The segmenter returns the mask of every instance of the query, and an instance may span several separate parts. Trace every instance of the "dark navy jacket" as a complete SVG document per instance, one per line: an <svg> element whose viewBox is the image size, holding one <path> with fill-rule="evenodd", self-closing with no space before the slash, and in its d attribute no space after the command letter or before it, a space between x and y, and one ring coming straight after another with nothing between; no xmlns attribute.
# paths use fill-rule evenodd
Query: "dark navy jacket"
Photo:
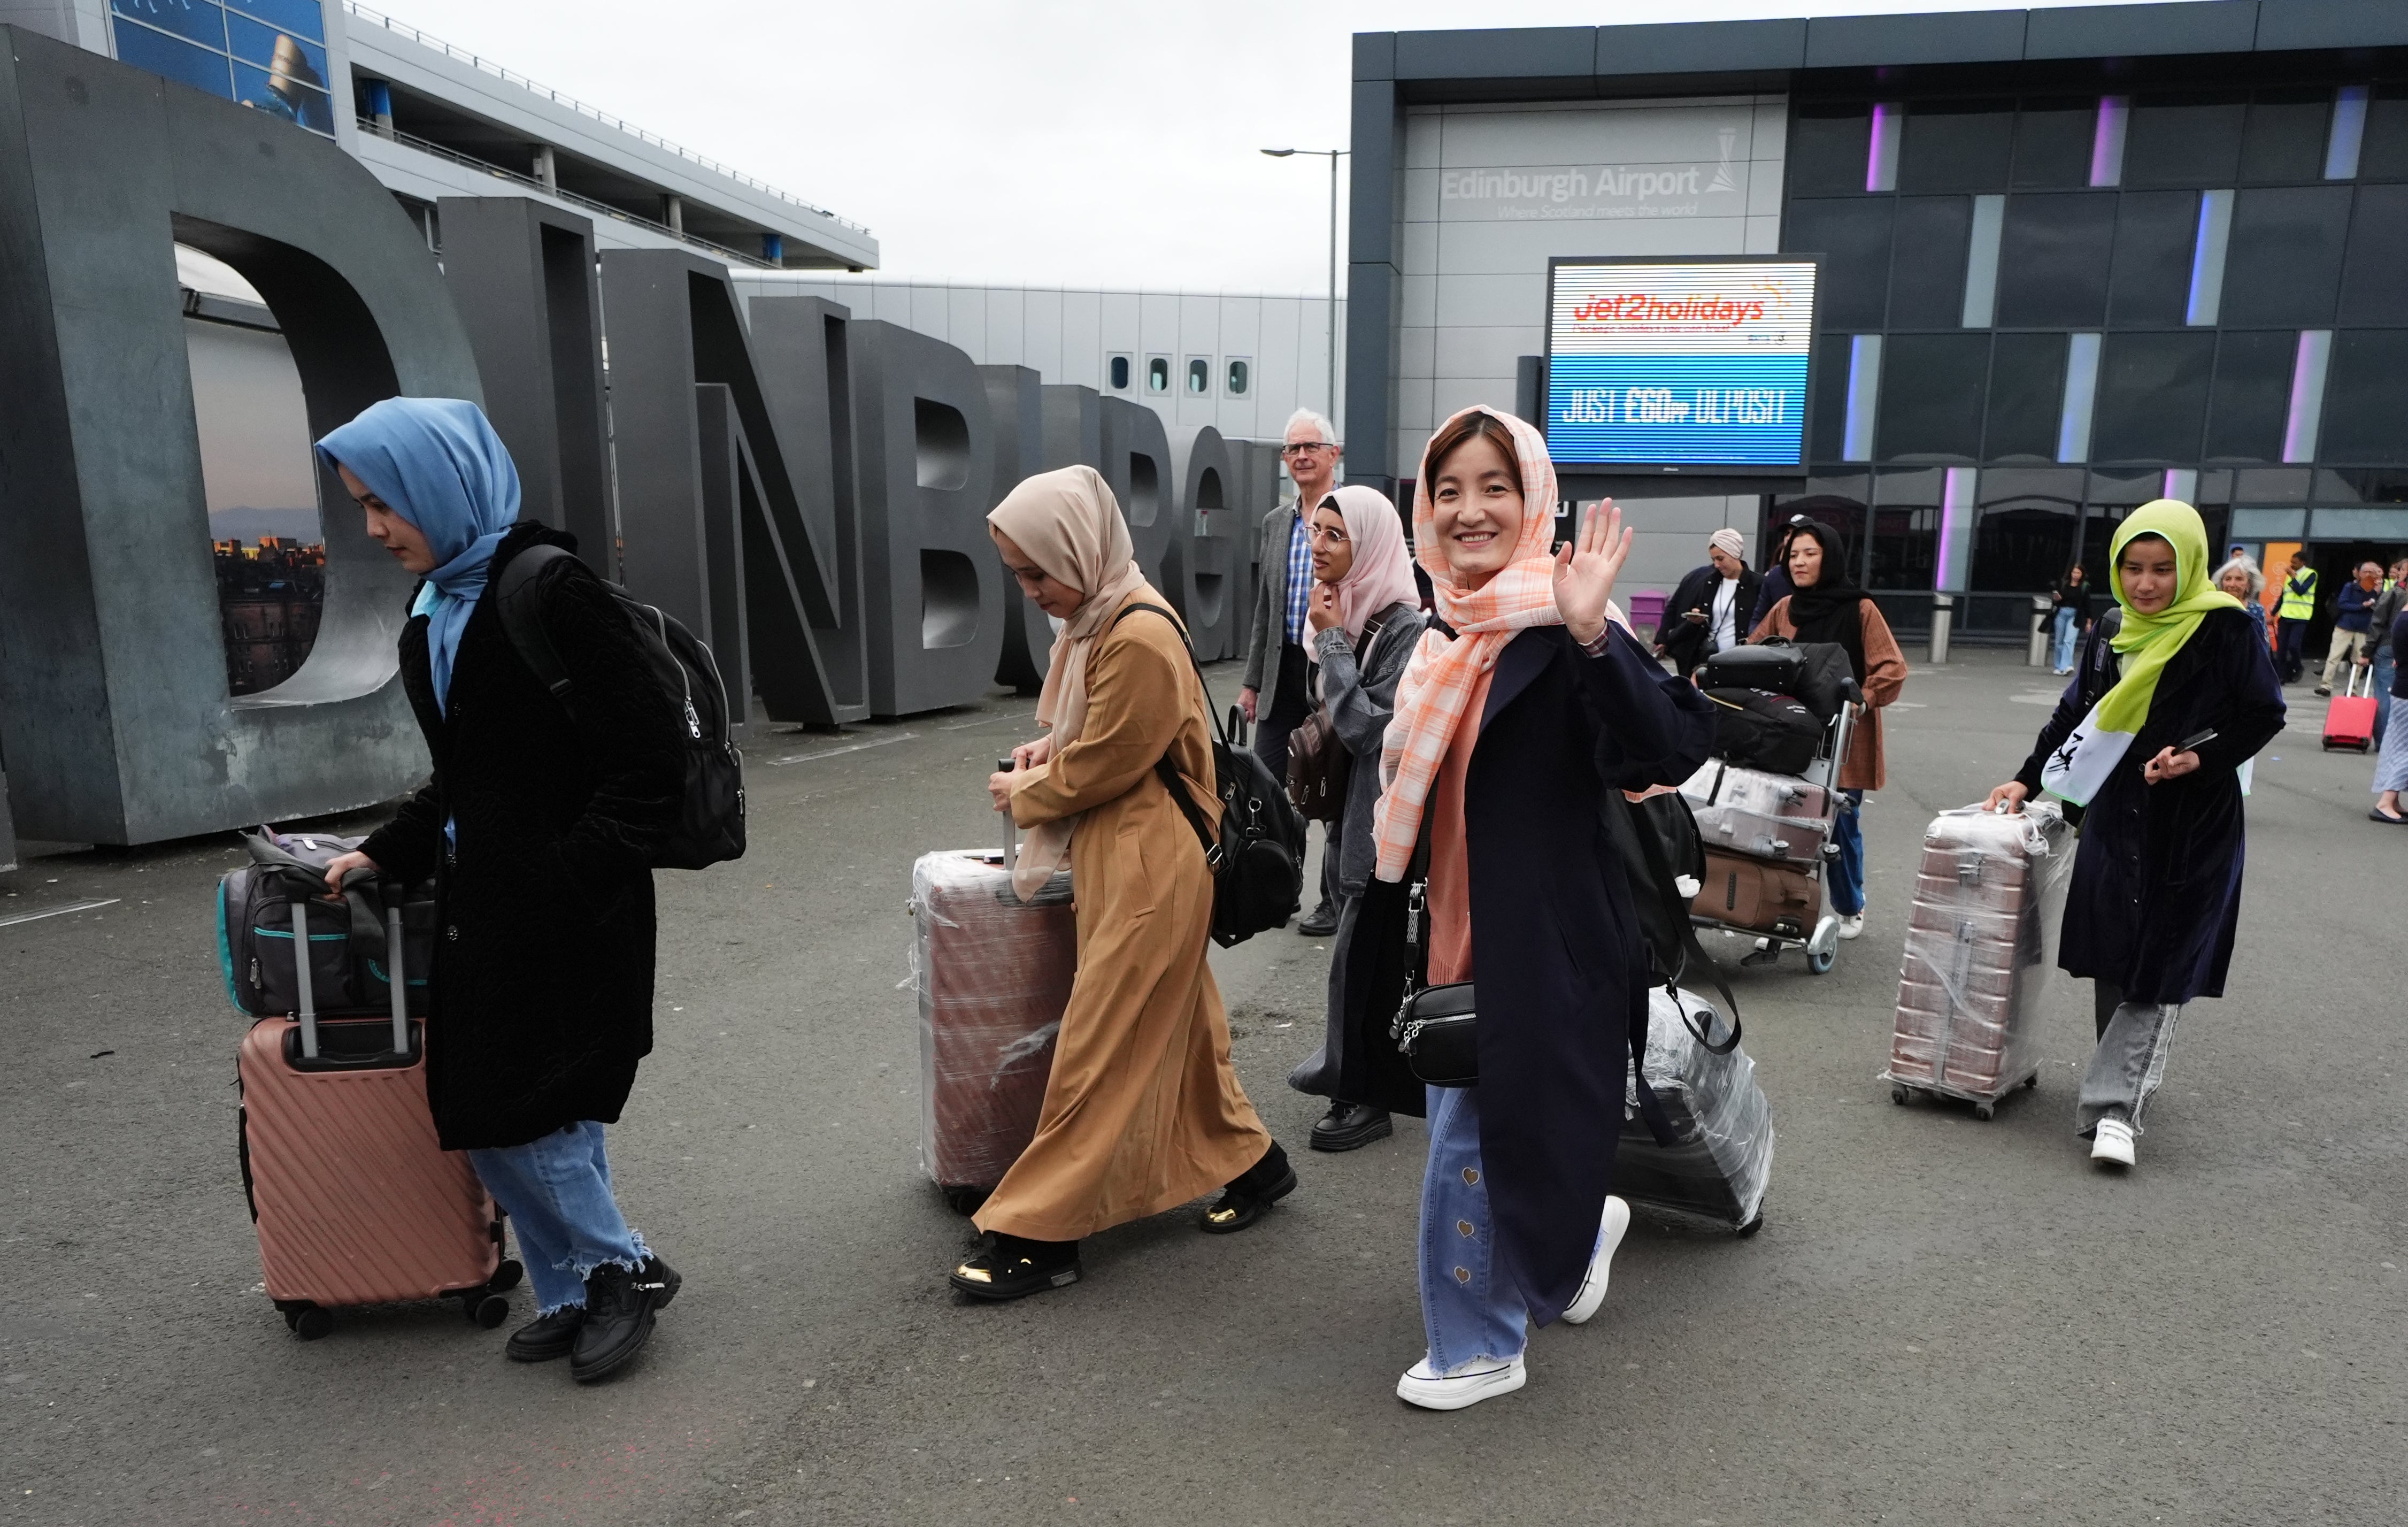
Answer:
<svg viewBox="0 0 2408 1527"><path fill-rule="evenodd" d="M1711 705L1694 686L1667 673L1619 627L1602 655L1587 658L1560 626L1526 628L1499 655L1467 779L1465 801L1474 981L1478 990L1482 1154L1502 1252L1538 1324L1552 1322L1576 1291L1596 1239L1621 1129L1633 1038L1645 1043L1647 959L1629 889L1601 815L1606 790L1682 783L1704 764L1713 736ZM1405 984L1404 887L1374 879L1366 886L1343 983L1349 1034L1334 1095L1420 1116L1426 1099L1387 1034Z"/></svg>
<svg viewBox="0 0 2408 1527"><path fill-rule="evenodd" d="M2236 609L2212 612L2163 670L2148 717L2125 756L2084 814L2079 847L2064 915L2058 964L2071 974L2111 982L2132 1001L2175 1003L2221 995L2236 934L2244 857L2243 801L2236 771L2283 728L2286 706L2268 649L2246 612ZM2102 621L2086 644L2082 660L2017 778L2037 797L2043 763L2119 676L2110 622ZM2212 727L2219 735L2196 749L2202 768L2185 777L2149 785L2143 768L2159 750Z"/></svg>

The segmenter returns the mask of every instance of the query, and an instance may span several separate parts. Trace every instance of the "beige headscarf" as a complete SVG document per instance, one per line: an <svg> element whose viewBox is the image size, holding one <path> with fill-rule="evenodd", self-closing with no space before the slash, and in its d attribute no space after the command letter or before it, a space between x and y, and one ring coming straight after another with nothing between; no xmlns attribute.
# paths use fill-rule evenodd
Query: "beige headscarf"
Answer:
<svg viewBox="0 0 2408 1527"><path fill-rule="evenodd" d="M1082 590L1087 597L1056 635L1037 711L1039 723L1050 728L1054 756L1082 734L1087 708L1087 666L1092 646L1128 595L1148 586L1134 555L1133 541L1118 504L1102 476L1087 466L1074 466L1025 478L987 516L988 522L1054 579ZM1079 817L1075 815L1031 828L1013 871L1014 891L1025 899L1034 896L1066 860Z"/></svg>

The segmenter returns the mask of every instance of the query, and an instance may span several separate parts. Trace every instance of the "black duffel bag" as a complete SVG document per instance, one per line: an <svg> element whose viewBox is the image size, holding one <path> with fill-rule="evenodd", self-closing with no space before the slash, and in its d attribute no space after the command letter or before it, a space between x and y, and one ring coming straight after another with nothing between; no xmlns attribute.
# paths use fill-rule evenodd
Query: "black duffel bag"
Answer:
<svg viewBox="0 0 2408 1527"><path fill-rule="evenodd" d="M1797 699L1820 720L1828 723L1851 695L1853 673L1845 648L1837 642L1791 643L1777 637L1766 641L1716 653L1700 666L1696 676L1702 688L1752 688Z"/></svg>
<svg viewBox="0 0 2408 1527"><path fill-rule="evenodd" d="M1814 760L1825 726L1804 703L1788 696L1753 688L1729 687L1706 689L1706 697L1715 704L1716 734L1714 756L1735 765L1776 774L1798 775Z"/></svg>

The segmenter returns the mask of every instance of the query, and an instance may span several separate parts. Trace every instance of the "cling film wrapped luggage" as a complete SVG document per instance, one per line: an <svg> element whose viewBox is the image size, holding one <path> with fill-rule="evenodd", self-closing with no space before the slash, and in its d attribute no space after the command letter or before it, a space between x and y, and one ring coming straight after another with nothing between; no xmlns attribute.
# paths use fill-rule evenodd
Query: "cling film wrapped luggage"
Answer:
<svg viewBox="0 0 2408 1527"><path fill-rule="evenodd" d="M1985 1112L2001 1095L2038 1077L2040 1012L2055 982L2054 951L2075 849L2075 831L2051 802L2033 802L2018 814L2000 814L1972 806L1942 814L1928 828L1905 944L1892 1055L1884 1077L1892 1082L1898 1102L1917 1089L1972 1101Z"/></svg>
<svg viewBox="0 0 2408 1527"><path fill-rule="evenodd" d="M1676 1143L1660 1145L1639 1113L1635 1089L1629 1090L1614 1171L1614 1191L1630 1201L1683 1217L1752 1232L1758 1226L1773 1153L1774 1132L1769 1102L1754 1076L1754 1062L1741 1046L1717 1056L1698 1037L1701 1030L1720 1044L1730 1030L1708 1002L1685 990L1675 995L1659 987L1651 988L1644 1075L1671 1122Z"/></svg>
<svg viewBox="0 0 2408 1527"><path fill-rule="evenodd" d="M915 924L912 968L920 1021L922 1120L921 1165L959 1207L970 1208L1001 1179L1036 1133L1057 1036L1078 961L1069 872L1059 871L1033 900L1021 901L996 853L953 851L925 854L914 864L910 907Z"/></svg>

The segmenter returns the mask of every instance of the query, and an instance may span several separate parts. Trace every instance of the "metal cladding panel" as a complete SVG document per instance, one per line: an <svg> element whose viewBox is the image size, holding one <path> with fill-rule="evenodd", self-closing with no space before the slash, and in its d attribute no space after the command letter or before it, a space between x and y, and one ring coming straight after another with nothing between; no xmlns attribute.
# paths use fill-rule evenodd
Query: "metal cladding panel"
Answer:
<svg viewBox="0 0 2408 1527"><path fill-rule="evenodd" d="M520 471L523 513L575 535L580 556L605 578L616 578L616 515L612 500L601 346L600 302L591 221L524 196L439 198L444 275L475 352L493 424Z"/></svg>
<svg viewBox="0 0 2408 1527"><path fill-rule="evenodd" d="M1397 34L1391 32L1355 33L1353 36L1353 78L1357 80L1385 80L1394 79Z"/></svg>
<svg viewBox="0 0 2408 1527"><path fill-rule="evenodd" d="M746 519L757 517L762 493L756 468L729 387L724 383L700 382L695 387L700 498L710 598L708 627L692 628L711 646L724 688L731 727L741 727L751 722L753 684L748 631Z"/></svg>
<svg viewBox="0 0 2408 1527"><path fill-rule="evenodd" d="M701 447L694 385L703 379L695 363L690 280L708 264L680 251L612 251L601 254L601 281L609 317L614 452L618 463L623 583L637 598L659 607L698 635L712 629Z"/></svg>
<svg viewBox="0 0 2408 1527"><path fill-rule="evenodd" d="M1395 327L1397 282L1393 267L1385 264L1356 263L1350 269L1345 377L1347 456L1346 479L1370 483L1392 494L1398 472L1391 438L1395 415L1392 337Z"/></svg>
<svg viewBox="0 0 2408 1527"><path fill-rule="evenodd" d="M1400 32L1395 35L1394 77L1400 79L1485 78L1584 79L1597 73L1597 27L1534 27Z"/></svg>
<svg viewBox="0 0 2408 1527"><path fill-rule="evenodd" d="M190 244L234 265L274 310L303 385L313 439L394 394L483 399L471 347L431 254L390 194L337 145L255 111L13 27L0 30L0 753L7 755L19 831L40 839L129 844L389 800L424 775L425 752L398 684L395 642L413 580L366 537L363 519L330 470L316 472L326 553L323 617L308 662L275 690L234 699L228 688L173 240Z"/></svg>
<svg viewBox="0 0 2408 1527"><path fill-rule="evenodd" d="M993 365L977 367L986 394L993 438L992 498L997 503L1026 478L1044 470L1044 386L1039 371L1022 366ZM995 680L1025 694L1041 686L1050 655L1052 633L1044 616L1007 575L1003 587L1000 649Z"/></svg>
<svg viewBox="0 0 2408 1527"><path fill-rule="evenodd" d="M1004 575L982 520L992 503L993 446L985 386L967 353L892 323L869 322L852 325L861 517L868 610L870 705L877 715L903 715L974 700L986 694L999 663L1005 591Z"/></svg>
<svg viewBox="0 0 2408 1527"><path fill-rule="evenodd" d="M1238 634L1230 567L1244 539L1242 508L1231 454L1217 428L1185 425L1168 432L1171 466L1179 495L1177 523L1169 540L1162 589L1187 626L1192 645L1201 661L1229 655Z"/></svg>
<svg viewBox="0 0 2408 1527"><path fill-rule="evenodd" d="M1807 21L1800 19L1684 22L1602 27L1598 34L1596 72L1600 77L1802 67L1806 61Z"/></svg>
<svg viewBox="0 0 2408 1527"><path fill-rule="evenodd" d="M2258 6L2258 19L2255 47L2259 51L2311 49L2350 49L2408 45L2408 7L2391 0L2278 0Z"/></svg>
<svg viewBox="0 0 2408 1527"><path fill-rule="evenodd" d="M1357 81L1353 88L1351 121L1352 163L1348 190L1348 258L1356 264L1394 259L1398 166L1402 163L1404 124L1393 81Z"/></svg>
<svg viewBox="0 0 2408 1527"><path fill-rule="evenodd" d="M1166 429L1159 414L1142 405L1117 397L1103 397L1100 406L1105 476L1128 520L1140 569L1157 589L1164 589L1164 565L1178 519L1177 488Z"/></svg>
<svg viewBox="0 0 2408 1527"><path fill-rule="evenodd" d="M2090 58L2250 51L2259 28L2259 7L2255 0L2194 0L2190 3L2074 7L2033 9L2029 14L2023 56L2029 59Z"/></svg>
<svg viewBox="0 0 2408 1527"><path fill-rule="evenodd" d="M2006 11L1813 18L1807 24L1807 66L1820 68L2019 60L2023 55L2027 12Z"/></svg>

